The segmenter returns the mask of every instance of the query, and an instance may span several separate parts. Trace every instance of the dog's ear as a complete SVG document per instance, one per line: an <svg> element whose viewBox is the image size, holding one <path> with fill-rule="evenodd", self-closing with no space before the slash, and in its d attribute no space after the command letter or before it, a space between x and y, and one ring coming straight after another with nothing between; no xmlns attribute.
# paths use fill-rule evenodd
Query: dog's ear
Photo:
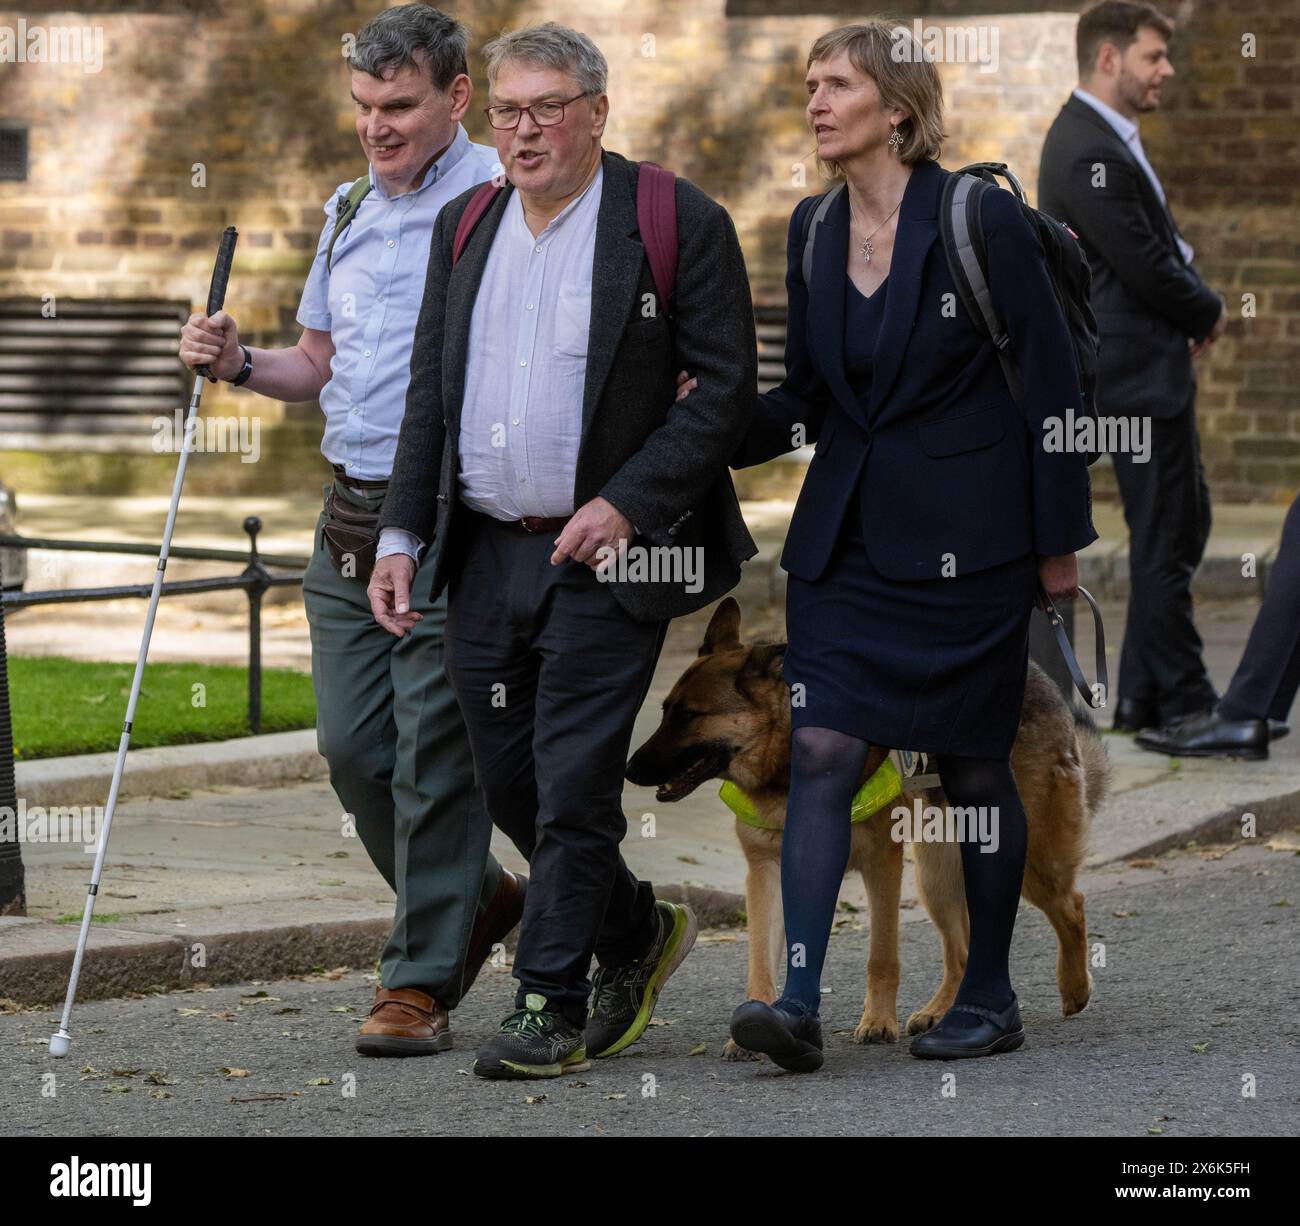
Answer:
<svg viewBox="0 0 1300 1226"><path fill-rule="evenodd" d="M719 603L712 616L708 626L698 656L704 656L722 650L739 648L740 609L735 599L729 596Z"/></svg>
<svg viewBox="0 0 1300 1226"><path fill-rule="evenodd" d="M762 644L752 647L747 656L742 672L746 677L766 677L782 679L783 675L782 669L784 657L786 653L786 643Z"/></svg>

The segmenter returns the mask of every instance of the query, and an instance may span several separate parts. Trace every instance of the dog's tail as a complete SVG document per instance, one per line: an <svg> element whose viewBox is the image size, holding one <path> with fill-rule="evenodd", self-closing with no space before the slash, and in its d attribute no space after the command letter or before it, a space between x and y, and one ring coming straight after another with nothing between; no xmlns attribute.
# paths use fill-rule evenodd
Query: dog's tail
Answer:
<svg viewBox="0 0 1300 1226"><path fill-rule="evenodd" d="M1087 811L1091 818L1109 792L1111 769L1107 750L1103 739L1089 712L1076 702L1072 702L1071 706L1080 758L1084 774Z"/></svg>

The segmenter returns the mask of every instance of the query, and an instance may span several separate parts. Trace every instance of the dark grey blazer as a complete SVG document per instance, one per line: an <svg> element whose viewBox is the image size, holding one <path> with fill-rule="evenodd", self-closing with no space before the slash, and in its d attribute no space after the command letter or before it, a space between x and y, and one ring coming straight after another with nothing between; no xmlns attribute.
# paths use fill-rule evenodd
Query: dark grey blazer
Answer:
<svg viewBox="0 0 1300 1226"><path fill-rule="evenodd" d="M745 264L733 224L725 210L687 180L676 180L679 252L674 329L659 310L646 319L642 304L655 297L653 280L639 235L635 202L637 163L604 150L602 192L595 239L590 334L574 495L575 509L602 495L636 525L640 534L632 544L702 549L701 591L691 593L684 582L609 582L613 596L638 621L685 615L717 599L738 584L741 563L758 552L742 518L727 462L748 430L756 402L757 356L753 310ZM476 188L444 205L435 224L422 305L415 333L406 408L379 527L403 528L432 544L421 564L434 566L433 593L436 598L461 560L457 528L467 517L458 497L458 443L472 308L494 237L513 188L507 184L480 222L452 271L450 254L458 221ZM685 368L700 384L684 401L674 403L676 373Z"/></svg>
<svg viewBox="0 0 1300 1226"><path fill-rule="evenodd" d="M1092 303L1101 336L1097 398L1100 411L1107 415L1171 417L1185 410L1194 392L1195 380L1187 340L1203 340L1218 319L1223 302L1179 252L1174 218L1121 138L1095 109L1072 95L1049 128L1042 151L1038 187L1040 209L1070 226L1079 235L1093 274Z"/></svg>

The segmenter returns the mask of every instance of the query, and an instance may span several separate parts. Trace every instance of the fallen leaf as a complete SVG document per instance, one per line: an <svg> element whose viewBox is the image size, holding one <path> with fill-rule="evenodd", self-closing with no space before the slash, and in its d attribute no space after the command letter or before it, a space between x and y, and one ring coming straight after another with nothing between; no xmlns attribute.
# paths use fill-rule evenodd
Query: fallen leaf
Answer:
<svg viewBox="0 0 1300 1226"><path fill-rule="evenodd" d="M1148 857L1139 857L1127 861L1127 866L1131 868L1136 868L1147 869L1156 867L1157 862L1154 858Z"/></svg>
<svg viewBox="0 0 1300 1226"><path fill-rule="evenodd" d="M1211 1045L1209 1041L1198 1043L1192 1045L1192 1050L1198 1054L1203 1054L1209 1049Z"/></svg>
<svg viewBox="0 0 1300 1226"><path fill-rule="evenodd" d="M176 1084L174 1080L169 1078L164 1072L151 1071L146 1074L144 1079L147 1083L158 1086L172 1085Z"/></svg>
<svg viewBox="0 0 1300 1226"><path fill-rule="evenodd" d="M692 1048L688 1053L689 1056L695 1056L705 1054L707 1050L707 1045L702 1042Z"/></svg>
<svg viewBox="0 0 1300 1226"><path fill-rule="evenodd" d="M156 1099L169 1099L173 1097L170 1092L164 1089L154 1089L149 1091L149 1097Z"/></svg>
<svg viewBox="0 0 1300 1226"><path fill-rule="evenodd" d="M245 1078L249 1076L249 1070L240 1068L221 1067L220 1072L224 1074L229 1078Z"/></svg>
<svg viewBox="0 0 1300 1226"><path fill-rule="evenodd" d="M185 1007L181 1007L176 1010L177 1014L182 1017L191 1016L203 1015L205 1011L201 1009Z"/></svg>
<svg viewBox="0 0 1300 1226"><path fill-rule="evenodd" d="M112 1093L129 1093L131 1089L130 1085L120 1084L110 1084L103 1088L105 1092Z"/></svg>
<svg viewBox="0 0 1300 1226"><path fill-rule="evenodd" d="M308 1080L305 1084L309 1086L325 1086L334 1084L333 1079L326 1077L320 1077Z"/></svg>
<svg viewBox="0 0 1300 1226"><path fill-rule="evenodd" d="M545 1102L548 1096L544 1094L536 1095L526 1096L525 1103L529 1105L537 1105Z"/></svg>

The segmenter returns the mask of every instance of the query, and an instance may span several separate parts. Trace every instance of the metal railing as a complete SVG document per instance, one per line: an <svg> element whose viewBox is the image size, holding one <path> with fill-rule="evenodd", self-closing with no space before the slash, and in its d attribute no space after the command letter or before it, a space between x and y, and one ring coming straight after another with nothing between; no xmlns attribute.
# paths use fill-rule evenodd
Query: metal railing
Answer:
<svg viewBox="0 0 1300 1226"><path fill-rule="evenodd" d="M263 526L260 517L248 516L242 523L250 541L248 553L227 549L172 547L168 558L202 561L245 561L245 568L239 575L164 582L160 593L164 597L242 589L248 597L249 609L248 719L252 735L261 732L262 702L261 615L263 595L272 587L301 586L308 559L300 556L260 554L256 539ZM149 599L153 588L151 583L142 584L2 593L5 609L127 598ZM158 557L158 545L51 539L0 534L0 547L147 556ZM267 567L291 569L293 574L273 574Z"/></svg>

